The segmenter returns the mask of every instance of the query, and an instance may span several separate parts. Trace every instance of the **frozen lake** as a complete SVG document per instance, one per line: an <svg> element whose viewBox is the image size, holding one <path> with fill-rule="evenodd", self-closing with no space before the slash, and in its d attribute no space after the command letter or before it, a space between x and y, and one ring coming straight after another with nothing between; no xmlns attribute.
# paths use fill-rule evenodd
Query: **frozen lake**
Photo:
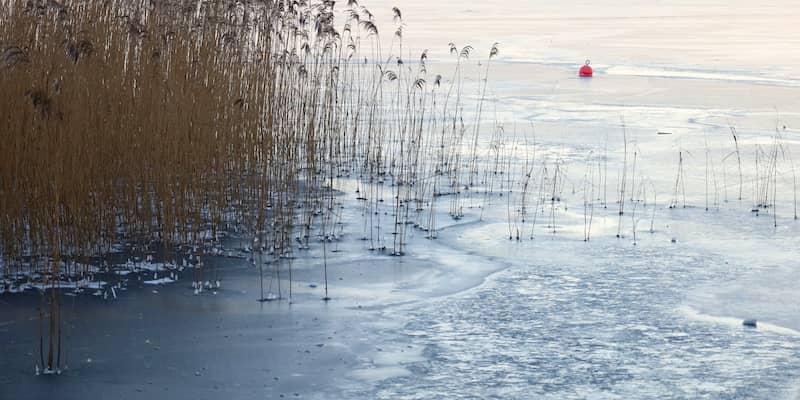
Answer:
<svg viewBox="0 0 800 400"><path fill-rule="evenodd" d="M391 38L392 15L390 11L393 6L401 8L406 26L404 33L404 52L414 59L422 49L429 48L433 59L447 58L447 42L453 42L458 46L473 45L482 57L495 41L502 45L501 59L546 64L579 64L586 58L615 74L655 76L668 75L689 77L752 76L797 83L797 67L800 63L800 57L793 51L800 42L800 33L793 24L800 15L800 4L787 0L780 0L763 3L741 0L724 1L718 0L645 2L632 0L612 1L571 0L557 3L543 0L513 0L501 4L482 2L449 0L433 2L410 0L399 2L372 0L361 3L374 13L383 30L382 37L387 43Z"/></svg>
<svg viewBox="0 0 800 400"><path fill-rule="evenodd" d="M209 398L216 390L236 398L395 399L471 398L602 399L672 398L749 399L798 398L800 394L800 269L792 154L800 155L800 58L800 2L780 0L766 5L750 1L518 1L502 3L463 1L363 1L375 13L386 47L391 46L391 6L399 6L405 19L403 51L411 60L430 47L430 73L450 74L454 64L446 43L476 47L465 72L466 116L474 115L477 62L484 63L492 43L500 41L500 57L492 61L480 140L482 161L489 164L500 151L506 163L492 195L485 195L485 181L462 198L463 218L454 221L447 213L448 196L441 199L438 239L430 241L423 230L411 229L406 256L393 257L370 250L362 235L364 212L351 180L340 180L344 238L328 256L333 302L320 303L322 251L316 246L295 261L294 302L255 303L254 269L234 260L217 261L229 269L218 297L194 298L184 281L153 294L150 288L133 290L114 308L92 303L94 318L77 318L74 329L95 334L71 336L71 378L42 387L31 377L33 340L13 336L14 327L36 332L36 320L22 310L22 299L0 296L0 342L9 343L10 357L0 356L0 394L88 398L97 393L112 393L123 398L153 398L153 393L179 399ZM555 181L560 190L525 193L520 183L530 162L536 187ZM780 133L780 158L771 176L763 157L773 149ZM595 78L578 79L576 71L586 58L593 60ZM760 193L769 189L770 207L758 209ZM741 146L743 173L738 174L734 145ZM619 182L631 179L628 195L619 195ZM379 215L389 227L391 207L386 204ZM636 161L633 179L619 171ZM759 320L756 329L741 326L747 317ZM393 192L388 186L375 191L390 200ZM116 352L116 337L132 344ZM493 134L495 126L503 126L502 144ZM625 214L620 218L618 198L625 198ZM390 244L390 230L377 233ZM591 217L590 240L584 241Z"/></svg>
<svg viewBox="0 0 800 400"><path fill-rule="evenodd" d="M348 393L349 397L408 398L675 398L794 398L792 383L800 374L800 333L797 318L796 263L785 259L781 264L790 268L746 261L735 252L716 252L699 236L687 235L687 243L672 243L664 231L649 234L633 249L629 240L606 238L587 243L545 236L528 243L493 241L490 237L502 237L504 225L463 230L453 245L468 255L464 263L494 263L508 265L485 284L461 294L384 312L387 319L408 319L394 334L395 340L423 348L421 359L404 363L407 373L364 389L359 381ZM796 228L757 243L767 246L775 240L787 246L774 252L794 253L792 239L798 232ZM707 219L699 209L675 214L672 225ZM714 231L720 241L737 241L740 234L716 225ZM760 315L759 329L742 327L742 319Z"/></svg>
<svg viewBox="0 0 800 400"><path fill-rule="evenodd" d="M462 264L493 264L503 268L484 284L460 294L385 311L386 318L405 321L390 334L424 349L419 360L406 361L403 373L364 388L356 384L345 392L352 397L421 398L794 398L799 371L800 311L795 284L800 278L796 240L800 226L792 217L793 183L787 168L780 176L776 225L750 212L757 173L752 172L758 148L767 144L776 130L782 131L787 151L798 153L800 86L797 73L800 32L791 21L800 17L800 5L785 0L764 5L748 1L594 2L513 1L501 4L455 1L398 4L408 22L403 39L410 58L420 49L430 47L433 60L448 62L447 47L431 45L439 40L476 46L477 59L495 42L500 42L501 57L491 65L487 119L504 126L507 138L540 143L539 156L569 163L572 210L561 210L554 235L544 221L534 240L528 240L529 221L521 242L509 241L508 212L520 210L499 197L492 200L494 212L472 210L468 215L482 214L483 223L441 233L440 240L463 256ZM633 247L629 217L623 221L623 239L617 237L617 204L597 212L594 239L584 244L580 232L585 226L581 183L587 173L586 161L606 152L618 170L623 157L621 117L640 160L639 171L649 181L656 196L656 218L638 220L640 240ZM736 199L737 184L732 176L730 126L737 128L751 172L745 172L743 201ZM689 208L669 209L679 152L687 156ZM595 78L578 79L576 70L586 58L593 60ZM704 171L710 157L716 188L710 196ZM759 318L758 330L741 326L744 318ZM515 150L515 165L531 155L532 150ZM371 9L390 8L394 2L371 2ZM621 179L611 172L612 188ZM429 251L422 244L411 253Z"/></svg>

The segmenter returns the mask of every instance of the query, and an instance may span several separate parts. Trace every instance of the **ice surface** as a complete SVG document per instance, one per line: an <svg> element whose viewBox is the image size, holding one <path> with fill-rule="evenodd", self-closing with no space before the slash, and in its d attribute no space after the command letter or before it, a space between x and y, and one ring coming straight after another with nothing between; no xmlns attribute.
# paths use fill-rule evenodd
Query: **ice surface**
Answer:
<svg viewBox="0 0 800 400"><path fill-rule="evenodd" d="M731 274L723 257L688 247L676 249L666 240L645 239L635 252L616 239L600 239L590 244L545 238L538 243L497 243L476 249L478 233L462 239L460 246L468 245L485 262L507 262L510 268L494 276L487 284L453 297L431 302L424 306L403 307L391 313L409 314L409 321L401 333L415 346L424 346L426 360L405 366L413 374L389 379L374 388L379 398L468 398L477 397L536 398L582 398L591 394L603 398L771 398L783 395L787 382L800 376L798 331L762 322L754 331L742 326L742 317L702 315L687 306L686 289L748 278ZM352 397L367 393L354 388Z"/></svg>
<svg viewBox="0 0 800 400"><path fill-rule="evenodd" d="M171 278L167 277L156 279L143 281L143 284L152 285L161 285L175 282L175 280Z"/></svg>
<svg viewBox="0 0 800 400"><path fill-rule="evenodd" d="M151 363L149 348L115 357L118 366L145 357L145 363L130 366L165 386L213 358L204 377L215 374L228 379L200 383L183 391L183 398L203 397L217 384L240 398L270 398L297 390L306 398L603 398L794 398L800 391L800 307L798 246L800 224L793 219L793 178L787 158L781 158L775 206L751 214L760 172L755 169L755 155L768 150L777 127L786 155L800 155L800 89L797 78L800 3L784 0L764 4L747 1L544 1L482 2L409 0L399 4L382 0L362 2L375 13L379 26L391 26L391 6L399 5L405 18L404 57L415 60L423 48L431 48L429 70L446 75L453 68L446 43L476 46L475 54L465 66L465 121L474 118L476 73L493 41L500 42L500 58L492 60L483 135L479 140L481 156L489 159L494 123L505 126L507 150L513 148L513 173L518 184L525 157L535 155L535 177L559 164L564 174L563 202L549 204L530 192L525 223L508 221L519 209L519 185L503 195L482 196L485 185L477 184L463 200L464 217L456 221L447 214L448 195L439 198L435 241L423 229L411 229L405 257L392 257L375 249L391 243L389 215L381 216L385 228L368 241L353 179L336 182L343 193L344 240L332 243L326 258L331 302L323 302L322 246L313 246L293 261L292 308L278 298L287 299L288 277L267 265L265 295L276 301L257 303L259 288L253 268L229 259L239 278L227 280L225 297L186 296L188 289L174 285L163 287L125 322L141 330L190 327L190 332L169 344L179 356L161 355L169 363ZM617 213L623 155L623 131L638 159L636 174L647 194L627 194L623 219ZM594 182L592 239L585 243L585 178L590 167L603 170L608 160L606 183ZM134 261L116 266L115 272L171 270L175 265ZM674 192L679 151L684 158L687 208ZM736 127L744 166L741 190L730 126ZM589 57L599 73L591 80L577 79L575 70ZM242 340L208 356L203 351L238 333ZM101 311L109 330L132 331ZM755 330L741 325L747 317L759 320ZM515 228L522 228L521 241L507 239ZM167 305L164 315L139 315ZM181 347L187 337L204 345ZM84 366L80 373L104 374ZM147 398L126 386L133 398ZM380 193L391 199L391 188Z"/></svg>
<svg viewBox="0 0 800 400"><path fill-rule="evenodd" d="M488 282L466 292L434 300L387 308L384 315L406 321L394 339L424 347L424 361L402 364L411 375L391 377L365 388L358 374L346 397L411 398L793 398L800 369L797 333L800 329L800 300L795 287L800 278L796 241L800 227L793 219L793 179L787 158L778 174L777 207L751 214L758 173L754 171L755 153L768 147L777 127L789 155L799 154L800 94L795 66L800 64L797 53L787 54L800 38L789 22L800 15L798 3L783 1L766 5L743 1L611 2L548 2L531 0L497 3L409 1L399 5L407 22L403 44L411 57L421 48L431 48L432 64L449 66L446 42L473 45L484 68L490 43L500 41L501 57L491 63L489 95L494 121L484 123L488 133L493 122L504 126L509 142L521 143L515 156L537 154L539 167L544 158L567 167L566 204L558 204L553 218L548 204L537 205L540 215L533 236L530 214L520 242L510 241L505 198L468 198L466 217L484 216L481 224L443 230L435 244L412 243L411 257L429 259L446 250L458 264L497 266ZM629 157L638 152L637 175L645 178L648 201L637 206L637 241L634 247L630 201L623 219L616 215L623 143L622 117L629 144ZM589 161L601 162L607 156L610 165L607 187L595 186L595 193L608 192L607 209L596 199L591 241L583 242L584 216L582 185ZM684 157L687 208L673 194L679 151ZM739 181L729 126L736 127L743 158L742 199L738 199ZM576 70L589 57L599 74L587 81L576 78ZM368 6L389 25L391 2L377 1ZM756 330L741 326L747 317L759 320ZM492 138L482 137L482 149L488 149ZM622 238L615 238L620 221Z"/></svg>

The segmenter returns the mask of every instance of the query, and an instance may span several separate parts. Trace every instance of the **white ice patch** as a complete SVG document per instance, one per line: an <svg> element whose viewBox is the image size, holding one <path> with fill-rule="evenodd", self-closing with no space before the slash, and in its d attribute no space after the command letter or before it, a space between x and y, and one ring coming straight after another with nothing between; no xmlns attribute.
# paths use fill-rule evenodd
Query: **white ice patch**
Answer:
<svg viewBox="0 0 800 400"><path fill-rule="evenodd" d="M382 367L378 367L355 370L351 374L358 379L370 382L377 382L393 378L410 375L410 371L403 367L399 366L386 366Z"/></svg>
<svg viewBox="0 0 800 400"><path fill-rule="evenodd" d="M75 282L69 281L61 281L55 284L45 283L33 283L25 286L28 288L35 288L40 290L44 290L49 289L54 286L61 289L100 289L106 286L107 282L101 281L80 280Z"/></svg>
<svg viewBox="0 0 800 400"><path fill-rule="evenodd" d="M150 262L151 261L135 262L130 260L125 263L116 265L115 267L122 270L135 271L159 271L176 269L176 265L172 263Z"/></svg>
<svg viewBox="0 0 800 400"><path fill-rule="evenodd" d="M168 277L163 277L165 278L161 278L152 280L143 281L144 284L149 285L162 285L171 283L175 282L175 280Z"/></svg>
<svg viewBox="0 0 800 400"><path fill-rule="evenodd" d="M744 318L739 318L727 316L718 316L703 314L692 308L687 306L683 306L676 309L676 312L689 319L720 325L725 325L733 327L740 327L744 329L749 329L743 325ZM762 331L774 333L782 335L800 337L800 332L793 329L776 325L758 320L756 329Z"/></svg>
<svg viewBox="0 0 800 400"><path fill-rule="evenodd" d="M795 87L800 86L800 81L788 79L780 79L761 75L727 71L697 70L669 68L663 68L639 66L627 66L621 65L611 67L605 70L606 74L613 75L652 77L687 79L717 80L748 83L776 85Z"/></svg>

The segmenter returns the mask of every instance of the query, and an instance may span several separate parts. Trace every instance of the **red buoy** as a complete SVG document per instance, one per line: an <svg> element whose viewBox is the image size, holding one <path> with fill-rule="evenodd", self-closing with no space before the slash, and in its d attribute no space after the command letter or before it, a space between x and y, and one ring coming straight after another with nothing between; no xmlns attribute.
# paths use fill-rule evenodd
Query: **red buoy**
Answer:
<svg viewBox="0 0 800 400"><path fill-rule="evenodd" d="M590 66L590 60L586 60L585 65L582 66L579 71L579 76L582 77L592 77L593 75L593 71L591 67Z"/></svg>

